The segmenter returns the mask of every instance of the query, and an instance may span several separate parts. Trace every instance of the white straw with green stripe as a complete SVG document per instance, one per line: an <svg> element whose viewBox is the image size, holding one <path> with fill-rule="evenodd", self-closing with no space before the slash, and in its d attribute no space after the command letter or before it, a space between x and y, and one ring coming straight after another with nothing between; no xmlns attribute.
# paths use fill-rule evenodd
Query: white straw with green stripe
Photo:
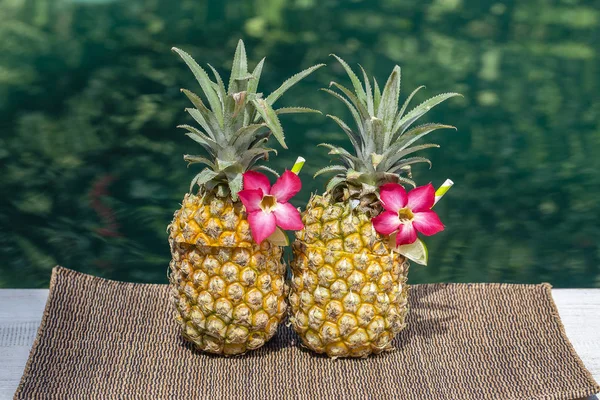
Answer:
<svg viewBox="0 0 600 400"><path fill-rule="evenodd" d="M291 172L296 173L294 174L298 175L304 164L306 160L302 157L298 157L296 161L291 170Z"/></svg>
<svg viewBox="0 0 600 400"><path fill-rule="evenodd" d="M435 199L434 204L436 204L446 193L453 185L454 183L452 180L448 179L436 190L435 195Z"/></svg>

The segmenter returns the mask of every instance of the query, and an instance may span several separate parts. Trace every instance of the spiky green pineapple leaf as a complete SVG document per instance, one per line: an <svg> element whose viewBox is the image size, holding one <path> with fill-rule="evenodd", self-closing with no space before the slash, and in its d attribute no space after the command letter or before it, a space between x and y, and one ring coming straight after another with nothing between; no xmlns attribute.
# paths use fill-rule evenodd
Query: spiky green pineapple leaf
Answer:
<svg viewBox="0 0 600 400"><path fill-rule="evenodd" d="M218 83L211 81L211 84L213 89L219 98L219 99L221 102L222 105L222 98L219 93L220 88L219 87Z"/></svg>
<svg viewBox="0 0 600 400"><path fill-rule="evenodd" d="M431 169L432 164L430 160L426 158L422 157L412 157L410 158L402 159L395 163L392 167L388 169L387 173L392 173L407 166L418 163L428 163Z"/></svg>
<svg viewBox="0 0 600 400"><path fill-rule="evenodd" d="M203 185L209 181L213 179L219 175L218 173L208 168L205 168L199 173L195 176L191 183L189 192L190 191L191 193L194 186L195 185L201 186Z"/></svg>
<svg viewBox="0 0 600 400"><path fill-rule="evenodd" d="M308 68L296 74L289 78L277 89L273 92L266 98L266 102L271 106L288 90L300 81L313 72L322 67L326 64L318 64Z"/></svg>
<svg viewBox="0 0 600 400"><path fill-rule="evenodd" d="M256 137L253 142L249 145L249 149L259 148L268 141L269 137L270 137L271 131L265 131L267 132L262 132L256 135Z"/></svg>
<svg viewBox="0 0 600 400"><path fill-rule="evenodd" d="M185 129L191 133L192 133L200 137L204 140L209 144L217 144L210 136L196 128L190 125L184 124L185 125L180 125L176 127L178 128Z"/></svg>
<svg viewBox="0 0 600 400"><path fill-rule="evenodd" d="M350 90L334 81L331 81L329 87L333 86L344 93L351 102L358 112L363 119L369 118L370 115L367 108L364 103L359 100Z"/></svg>
<svg viewBox="0 0 600 400"><path fill-rule="evenodd" d="M315 113L322 114L322 112L318 110L306 107L284 107L282 108L276 109L275 112L278 115L287 114L308 113Z"/></svg>
<svg viewBox="0 0 600 400"><path fill-rule="evenodd" d="M444 93L433 97L425 101L417 106L403 117L397 122L398 128L393 131L398 133L397 134L401 135L418 119L437 105L450 98L458 96L463 96L458 93Z"/></svg>
<svg viewBox="0 0 600 400"><path fill-rule="evenodd" d="M326 190L327 192L331 192L335 187L345 182L346 181L346 177L342 175L336 175L329 180L326 186Z"/></svg>
<svg viewBox="0 0 600 400"><path fill-rule="evenodd" d="M391 153L395 153L399 151L408 148L412 144L424 136L436 130L441 129L457 129L453 126L448 125L433 123L428 123L413 128L406 132L390 147Z"/></svg>
<svg viewBox="0 0 600 400"><path fill-rule="evenodd" d="M366 95L365 91L362 86L360 80L351 68L346 62L335 54L331 54L331 56L335 57L338 61L343 67L350 79L353 85L357 97L362 100L366 100Z"/></svg>
<svg viewBox="0 0 600 400"><path fill-rule="evenodd" d="M214 157L216 154L215 152L207 142L201 137L192 132L188 132L184 134L189 137L196 142L202 146L210 155Z"/></svg>
<svg viewBox="0 0 600 400"><path fill-rule="evenodd" d="M400 93L401 71L399 67L396 65L387 81L380 99L378 111L378 115L384 122L384 129L385 133L380 147L378 144L378 150L382 151L389 146L392 140L393 134L392 130L395 122L395 118L397 110Z"/></svg>
<svg viewBox="0 0 600 400"><path fill-rule="evenodd" d="M373 91L372 91L368 76L362 65L358 64L363 74L363 78L365 86L367 108L369 115L373 115L375 114L374 109L375 111L374 104Z"/></svg>
<svg viewBox="0 0 600 400"><path fill-rule="evenodd" d="M189 113L196 122L203 128L206 133L212 140L216 141L220 140L219 129L215 129L206 121L205 117L202 112L197 109L193 108L186 108L185 111Z"/></svg>
<svg viewBox="0 0 600 400"><path fill-rule="evenodd" d="M402 118L403 117L406 110L412 99L421 89L426 88L424 87L426 86L422 85L412 91L403 104L403 105L398 113L396 117L396 120L394 124L394 132L398 131L396 126L398 123Z"/></svg>
<svg viewBox="0 0 600 400"><path fill-rule="evenodd" d="M239 119L240 112L245 108L247 92L243 91L228 95L225 100L224 107L224 128L223 130L227 141L230 143L233 138L235 132L240 125L241 127L241 122Z"/></svg>
<svg viewBox="0 0 600 400"><path fill-rule="evenodd" d="M406 177L398 176L397 179L398 182L396 183L403 183L411 185L415 189L417 185L415 181Z"/></svg>
<svg viewBox="0 0 600 400"><path fill-rule="evenodd" d="M261 165L254 167L253 170L263 170L268 172L272 174L277 177L280 177L280 175L278 172L271 168L264 165Z"/></svg>
<svg viewBox="0 0 600 400"><path fill-rule="evenodd" d="M265 131L261 131L257 133L253 141L249 144L248 149L258 147L267 142L270 137L272 133L269 129Z"/></svg>
<svg viewBox="0 0 600 400"><path fill-rule="evenodd" d="M232 118L235 119L236 116L245 108L246 104L246 99L247 93L248 92L244 91L243 92L233 93L232 97L235 103L234 110Z"/></svg>
<svg viewBox="0 0 600 400"><path fill-rule="evenodd" d="M221 128L215 116L204 104L200 97L194 93L186 89L180 89L192 103L201 114L202 115L202 119L206 121L207 126L201 126L216 140L217 138L222 141L223 137L220 133Z"/></svg>
<svg viewBox="0 0 600 400"><path fill-rule="evenodd" d="M246 82L251 80L254 79L253 75L249 73L248 74L241 76L237 78L235 78L236 81L241 82Z"/></svg>
<svg viewBox="0 0 600 400"><path fill-rule="evenodd" d="M248 93L256 93L262 72L262 71L264 64L265 58L262 58L256 66L252 74L253 79L251 79L248 83L247 89Z"/></svg>
<svg viewBox="0 0 600 400"><path fill-rule="evenodd" d="M276 154L278 153L276 149L272 148L263 147L258 146L255 148L249 149L243 153L245 154L243 155L248 155L252 156L256 155L261 154L261 153L266 155L271 152L275 153ZM264 139L260 141L266 141L266 139Z"/></svg>
<svg viewBox="0 0 600 400"><path fill-rule="evenodd" d="M214 163L210 160L204 157L197 155L187 155L187 154L183 156L183 157L186 162L188 162L188 167L193 164L200 163L205 164L214 169L215 167Z"/></svg>
<svg viewBox="0 0 600 400"><path fill-rule="evenodd" d="M326 115L330 118L335 121L346 134L349 138L356 152L358 157L360 158L362 153L361 144L362 138L356 133L349 128L341 119L336 116L332 115Z"/></svg>
<svg viewBox="0 0 600 400"><path fill-rule="evenodd" d="M366 121L367 129L371 129L371 135L373 139L375 146L374 150L378 153L383 153L385 143L384 143L387 131L383 120L373 117Z"/></svg>
<svg viewBox="0 0 600 400"><path fill-rule="evenodd" d="M258 131L262 128L266 127L266 123L261 123L259 124L253 124L246 126L241 127L233 136L233 140L232 145L238 148L250 148L250 144L256 139Z"/></svg>
<svg viewBox="0 0 600 400"><path fill-rule="evenodd" d="M416 187L416 182L410 178L401 176L397 173L392 173L385 172L381 173L378 173L377 175L381 181L388 182L398 183L411 185L412 187Z"/></svg>
<svg viewBox="0 0 600 400"><path fill-rule="evenodd" d="M439 148L440 146L436 144L423 144L418 146L409 147L394 154L384 153L384 158L386 158L385 162L381 164L381 170L387 170L399 160L405 157L410 154L414 153L418 151L430 148Z"/></svg>
<svg viewBox="0 0 600 400"><path fill-rule="evenodd" d="M226 178L227 176L229 190L233 201L237 201L238 197L238 193L242 190L243 182L243 176L241 173L237 173L233 172L234 173L226 173Z"/></svg>
<svg viewBox="0 0 600 400"><path fill-rule="evenodd" d="M187 129L186 135L201 145L210 154L214 157L218 151L219 151L223 148L220 145L205 134L194 127L187 125L181 125L177 127Z"/></svg>
<svg viewBox="0 0 600 400"><path fill-rule="evenodd" d="M277 115L268 102L264 99L257 98L252 100L258 113L269 128L277 140L284 149L287 149L287 145L285 144L284 133Z"/></svg>
<svg viewBox="0 0 600 400"><path fill-rule="evenodd" d="M401 72L400 67L396 65L389 77L383 90L377 112L377 117L384 121L386 129L390 130L393 128L394 120L397 110L400 91L400 86Z"/></svg>
<svg viewBox="0 0 600 400"><path fill-rule="evenodd" d="M226 89L223 81L220 75L216 69L210 64L207 64L212 71L214 76L215 76L216 82L216 90L221 102L221 104L223 104L227 95Z"/></svg>
<svg viewBox="0 0 600 400"><path fill-rule="evenodd" d="M239 40L236 49L233 60L228 89L228 94L232 94L241 91L238 79L244 76L248 75L247 64L247 57L244 44L242 40Z"/></svg>
<svg viewBox="0 0 600 400"><path fill-rule="evenodd" d="M329 154L334 155L339 155L342 160L351 168L354 168L356 164L360 163L362 161L358 157L354 156L345 149L344 148L327 143L321 143L316 146L329 148Z"/></svg>
<svg viewBox="0 0 600 400"><path fill-rule="evenodd" d="M216 161L216 169L220 171L223 171L233 166L238 165L239 165L238 160L225 160L217 158Z"/></svg>
<svg viewBox="0 0 600 400"><path fill-rule="evenodd" d="M345 172L349 169L345 166L341 165L332 165L320 169L313 175L313 179L320 175L325 173L334 172Z"/></svg>
<svg viewBox="0 0 600 400"><path fill-rule="evenodd" d="M380 88L376 79L373 76L373 92L374 90L373 104L374 110L378 109L380 104L381 97L381 93Z"/></svg>
<svg viewBox="0 0 600 400"><path fill-rule="evenodd" d="M199 111L206 112L210 112L210 111L205 105L201 98L193 92L187 89L181 89L181 93L182 91L186 96Z"/></svg>
<svg viewBox="0 0 600 400"><path fill-rule="evenodd" d="M261 129L262 128L267 126L266 123L259 123L257 124L253 124L241 127L242 128L238 129L234 135L235 139L233 142L234 144L238 144L240 139L243 139L250 136L250 137L254 137L256 135L257 131Z"/></svg>
<svg viewBox="0 0 600 400"><path fill-rule="evenodd" d="M188 53L180 49L174 47L171 49L180 55L180 56L188 66L193 73L201 87L217 120L222 127L223 125L223 111L218 96L213 87L213 83L210 79L207 74Z"/></svg>
<svg viewBox="0 0 600 400"><path fill-rule="evenodd" d="M255 149L250 149L243 154L241 161L242 165L247 165L251 168L257 160L268 158L268 153L273 152L277 155L277 150L270 148L253 148Z"/></svg>
<svg viewBox="0 0 600 400"><path fill-rule="evenodd" d="M360 132L361 132L362 136L366 136L366 132L365 132L361 117L360 117L359 113L353 105L343 96L336 92L326 88L322 88L321 90L326 92L332 95L342 101L347 107L350 111ZM368 137L366 141L362 141L363 145L362 152L364 153L372 151L366 147Z"/></svg>

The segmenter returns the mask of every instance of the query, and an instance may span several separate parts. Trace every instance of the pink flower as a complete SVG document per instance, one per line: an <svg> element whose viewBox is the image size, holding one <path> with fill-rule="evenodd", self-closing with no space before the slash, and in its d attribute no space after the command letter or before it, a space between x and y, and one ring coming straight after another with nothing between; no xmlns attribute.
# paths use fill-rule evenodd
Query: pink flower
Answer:
<svg viewBox="0 0 600 400"><path fill-rule="evenodd" d="M385 210L372 220L375 230L383 235L389 235L397 231L396 242L398 246L415 242L417 238L417 231L427 236L433 235L443 230L444 226L435 212L431 210L435 199L435 190L431 184L415 188L408 193L401 185L394 183L388 183L379 188L381 202Z"/></svg>
<svg viewBox="0 0 600 400"><path fill-rule="evenodd" d="M299 211L287 201L301 190L301 182L298 176L290 171L286 170L272 187L267 177L262 173L250 171L243 174L243 189L238 194L246 209L253 239L259 244L266 238L275 232L277 226L286 230L299 230L304 228Z"/></svg>

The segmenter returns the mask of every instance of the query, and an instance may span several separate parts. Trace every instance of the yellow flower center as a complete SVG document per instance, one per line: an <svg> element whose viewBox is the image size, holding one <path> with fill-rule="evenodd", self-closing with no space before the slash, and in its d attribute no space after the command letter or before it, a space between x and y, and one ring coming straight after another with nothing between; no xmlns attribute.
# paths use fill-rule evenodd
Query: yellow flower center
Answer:
<svg viewBox="0 0 600 400"><path fill-rule="evenodd" d="M408 207L404 207L398 211L398 216L399 218L402 223L408 222L413 220L414 216L412 212Z"/></svg>
<svg viewBox="0 0 600 400"><path fill-rule="evenodd" d="M264 212L269 213L273 211L277 205L277 201L275 197L271 195L264 195L263 198L260 203L260 207Z"/></svg>

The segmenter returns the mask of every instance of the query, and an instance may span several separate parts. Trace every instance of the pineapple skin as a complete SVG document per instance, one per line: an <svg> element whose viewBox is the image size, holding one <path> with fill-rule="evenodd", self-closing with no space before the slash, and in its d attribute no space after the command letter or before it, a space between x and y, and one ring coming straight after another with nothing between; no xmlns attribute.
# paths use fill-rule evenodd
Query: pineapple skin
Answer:
<svg viewBox="0 0 600 400"><path fill-rule="evenodd" d="M169 240L172 257L170 264L170 286L171 298L176 310L176 320L180 326L182 335L202 351L226 355L237 355L261 347L274 335L286 312L285 265L282 261L282 249L264 240L260 246L253 242L243 205L239 201L235 202L229 197L221 198L209 193L201 197L191 194L186 194L181 208L175 212L173 221L169 226Z"/></svg>
<svg viewBox="0 0 600 400"><path fill-rule="evenodd" d="M384 238L375 232L370 219L364 212L352 211L349 202L332 202L329 195L312 197L302 215L305 229L296 233L297 238L293 245L294 258L291 264L293 277L289 299L292 325L307 347L318 353L325 353L331 357L364 357L393 349L391 342L395 335L406 326L405 319L408 309L408 287L406 283L409 265L404 257L392 251Z"/></svg>

